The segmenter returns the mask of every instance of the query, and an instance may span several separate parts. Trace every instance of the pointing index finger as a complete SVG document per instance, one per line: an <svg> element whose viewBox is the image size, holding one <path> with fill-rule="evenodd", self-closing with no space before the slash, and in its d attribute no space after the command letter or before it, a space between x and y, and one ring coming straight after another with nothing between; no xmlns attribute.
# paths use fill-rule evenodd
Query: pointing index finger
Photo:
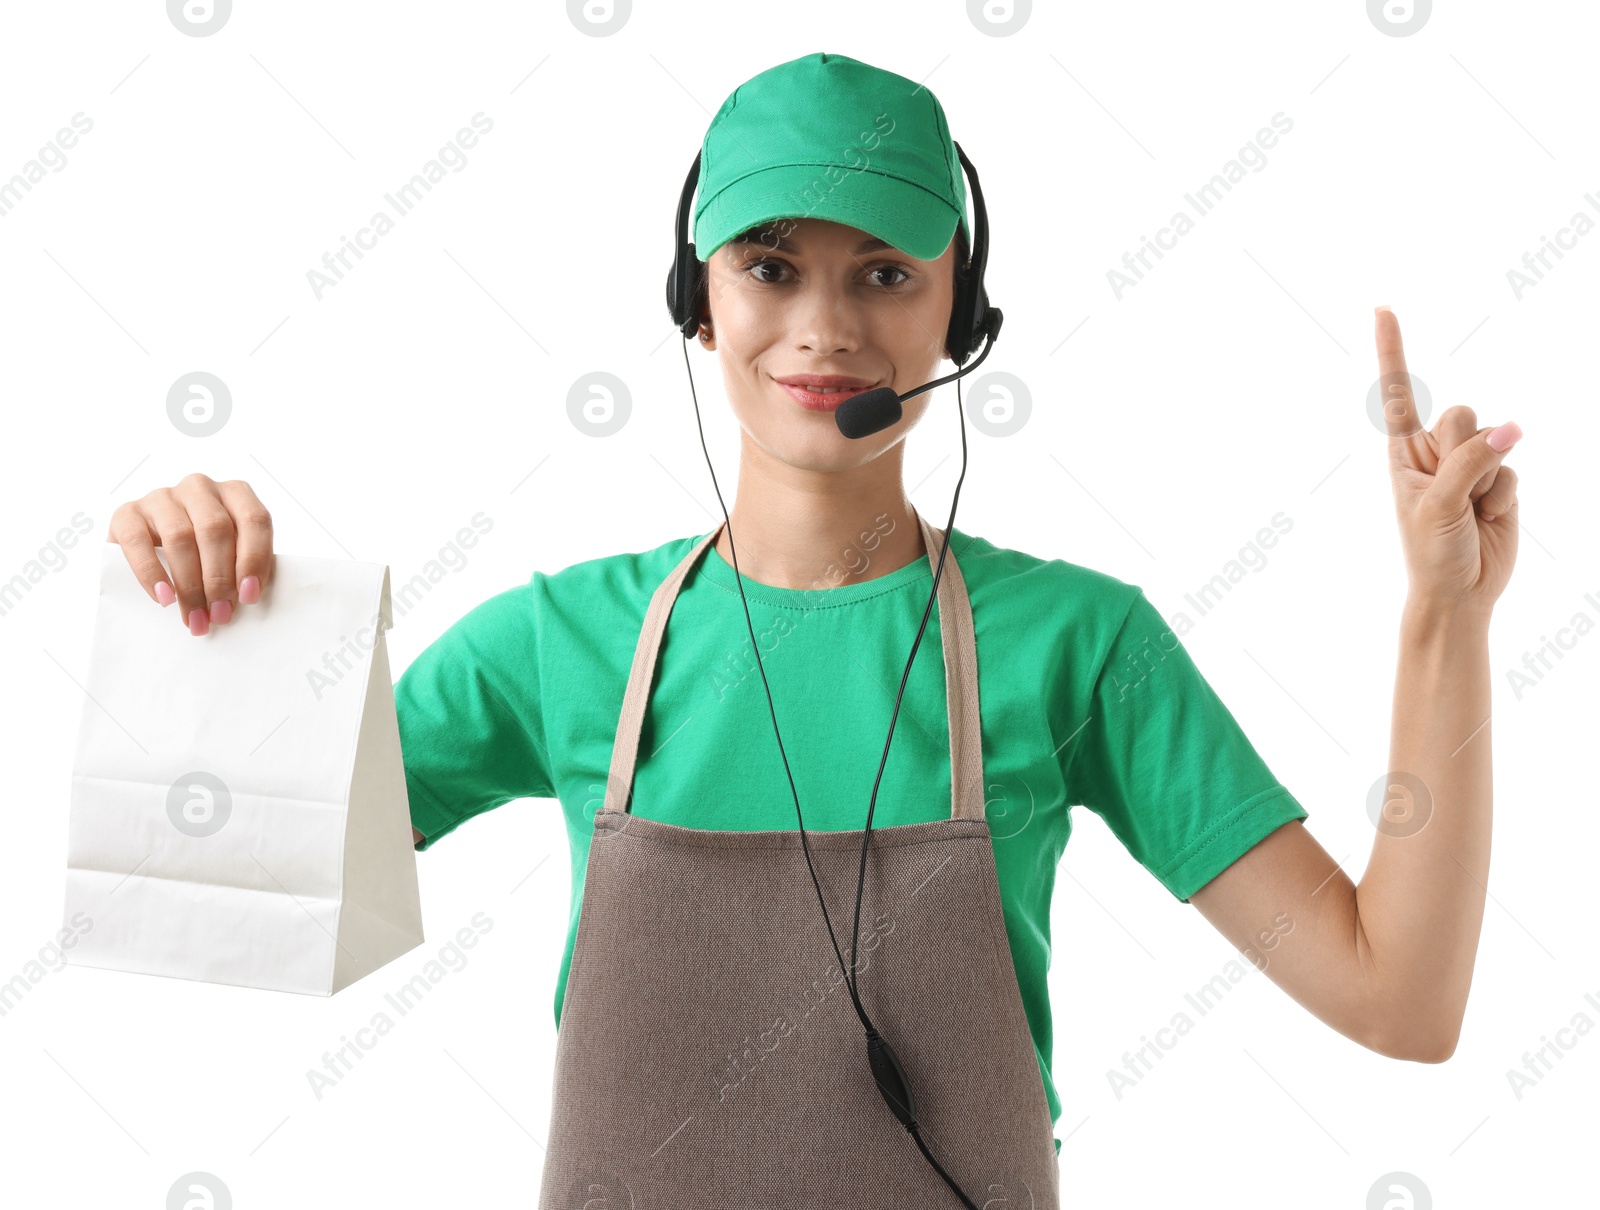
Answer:
<svg viewBox="0 0 1600 1210"><path fill-rule="evenodd" d="M1379 381L1383 413L1388 434L1391 439L1391 458L1415 454L1410 439L1424 432L1418 415L1410 376L1406 365L1398 320L1388 306L1375 307L1375 338L1380 374Z"/></svg>

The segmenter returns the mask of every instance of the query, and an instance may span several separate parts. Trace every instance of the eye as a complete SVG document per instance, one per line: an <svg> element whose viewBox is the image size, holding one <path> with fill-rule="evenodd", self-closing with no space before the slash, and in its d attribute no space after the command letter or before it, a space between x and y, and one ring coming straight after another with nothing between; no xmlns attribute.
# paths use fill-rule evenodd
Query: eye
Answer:
<svg viewBox="0 0 1600 1210"><path fill-rule="evenodd" d="M900 274L900 280L884 283L886 288L892 288L903 284L911 279L911 275L904 267L897 265L881 265L872 270L870 274L887 273Z"/></svg>
<svg viewBox="0 0 1600 1210"><path fill-rule="evenodd" d="M741 269L742 273L756 273L765 268L774 268L781 269L785 267L782 263L770 258L759 258L746 263ZM778 284L774 279L758 276L756 280L765 284Z"/></svg>

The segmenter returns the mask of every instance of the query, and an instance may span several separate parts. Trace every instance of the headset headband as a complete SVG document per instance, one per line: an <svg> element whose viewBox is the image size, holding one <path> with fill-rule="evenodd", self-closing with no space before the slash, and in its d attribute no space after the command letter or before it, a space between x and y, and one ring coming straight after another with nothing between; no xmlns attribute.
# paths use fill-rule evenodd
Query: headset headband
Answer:
<svg viewBox="0 0 1600 1210"><path fill-rule="evenodd" d="M970 274L955 294L945 347L958 367L968 360L986 333L991 341L999 334L1000 312L989 305L984 282L988 250L988 219L982 191L976 170L957 141L954 145L971 190L975 220ZM700 175L701 155L698 151L682 187L676 218L675 235L675 258L666 282L666 300L674 324L686 338L693 335L700 319L692 307L707 265L698 259L688 228L691 201Z"/></svg>

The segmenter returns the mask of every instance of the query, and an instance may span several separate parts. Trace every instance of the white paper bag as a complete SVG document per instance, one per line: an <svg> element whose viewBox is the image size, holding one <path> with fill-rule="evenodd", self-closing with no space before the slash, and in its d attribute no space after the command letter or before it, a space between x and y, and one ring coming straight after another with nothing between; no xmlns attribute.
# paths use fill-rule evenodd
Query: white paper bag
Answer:
<svg viewBox="0 0 1600 1210"><path fill-rule="evenodd" d="M384 632L392 625L387 565L277 554L273 581L256 604L236 607L232 620L197 638L143 592L118 544L104 543L99 602L72 780L65 904L66 927L81 934L68 959L77 965L319 995L331 995L424 942L410 817Z"/></svg>

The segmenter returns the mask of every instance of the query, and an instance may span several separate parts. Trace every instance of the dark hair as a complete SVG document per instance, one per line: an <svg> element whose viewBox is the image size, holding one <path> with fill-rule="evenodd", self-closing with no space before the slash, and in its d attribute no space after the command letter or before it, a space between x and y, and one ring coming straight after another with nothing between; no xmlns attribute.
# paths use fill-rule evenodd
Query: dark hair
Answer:
<svg viewBox="0 0 1600 1210"><path fill-rule="evenodd" d="M954 233L955 257L953 280L953 298L958 295L971 274L970 249L962 224L958 222ZM708 272L702 261L702 268L694 303L694 314L702 319L709 317L709 299ZM746 241L760 242L759 233L766 224L745 231L728 242Z"/></svg>

